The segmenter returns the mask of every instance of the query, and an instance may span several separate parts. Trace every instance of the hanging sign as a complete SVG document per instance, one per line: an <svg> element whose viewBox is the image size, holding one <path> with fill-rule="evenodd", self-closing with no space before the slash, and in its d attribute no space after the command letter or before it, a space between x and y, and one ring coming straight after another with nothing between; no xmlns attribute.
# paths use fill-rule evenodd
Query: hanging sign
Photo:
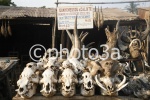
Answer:
<svg viewBox="0 0 150 100"><path fill-rule="evenodd" d="M70 7L58 7L57 10L57 18L58 26L58 30L73 29L74 29L75 22L75 18L77 15L77 29L86 29L93 28L93 6L72 6Z"/></svg>

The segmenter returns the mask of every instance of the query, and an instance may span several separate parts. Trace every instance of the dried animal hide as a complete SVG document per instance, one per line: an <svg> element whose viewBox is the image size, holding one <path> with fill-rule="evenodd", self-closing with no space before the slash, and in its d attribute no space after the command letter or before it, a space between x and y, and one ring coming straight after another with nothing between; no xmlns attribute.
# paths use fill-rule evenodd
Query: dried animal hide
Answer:
<svg viewBox="0 0 150 100"><path fill-rule="evenodd" d="M150 98L150 82L149 84L150 79L150 75L148 74L142 73L144 74L139 74L138 76L134 76L129 79L129 83L128 86L123 89L122 90L124 94L129 95L133 94L137 97L139 98L146 99L146 100Z"/></svg>

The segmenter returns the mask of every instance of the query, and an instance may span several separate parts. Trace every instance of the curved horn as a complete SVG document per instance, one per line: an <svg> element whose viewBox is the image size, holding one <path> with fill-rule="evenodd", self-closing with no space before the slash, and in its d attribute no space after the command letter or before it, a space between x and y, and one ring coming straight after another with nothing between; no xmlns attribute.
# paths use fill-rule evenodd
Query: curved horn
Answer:
<svg viewBox="0 0 150 100"><path fill-rule="evenodd" d="M69 30L66 30L67 33L72 43L73 43L73 39L71 34Z"/></svg>
<svg viewBox="0 0 150 100"><path fill-rule="evenodd" d="M116 32L118 32L119 28L120 20L118 20L116 26Z"/></svg>
<svg viewBox="0 0 150 100"><path fill-rule="evenodd" d="M129 45L129 47L131 47L134 41L138 41L140 46L139 49L143 48L142 47L142 44L140 40L138 39L133 39Z"/></svg>
<svg viewBox="0 0 150 100"><path fill-rule="evenodd" d="M129 84L127 82L125 85L126 80L126 76L124 74L123 77L123 81L117 86L117 90L115 91L119 91L127 85Z"/></svg>
<svg viewBox="0 0 150 100"><path fill-rule="evenodd" d="M141 33L141 40L144 40L147 36L150 30L150 26L149 23L150 25L149 21L148 21L145 19L147 26L146 30L145 31Z"/></svg>
<svg viewBox="0 0 150 100"><path fill-rule="evenodd" d="M83 42L89 33L87 31L86 34L81 38L81 42Z"/></svg>
<svg viewBox="0 0 150 100"><path fill-rule="evenodd" d="M125 74L124 76L123 74L123 79L121 83L116 87L120 88L124 83L125 85L126 79Z"/></svg>
<svg viewBox="0 0 150 100"><path fill-rule="evenodd" d="M104 87L103 86L98 80L97 78L97 74L95 77L95 80L99 87L100 87L104 90L106 91L107 89Z"/></svg>
<svg viewBox="0 0 150 100"><path fill-rule="evenodd" d="M116 91L120 91L122 89L129 84L127 83L121 86L121 87L116 90Z"/></svg>
<svg viewBox="0 0 150 100"><path fill-rule="evenodd" d="M87 48L91 46L91 45L95 43L96 42L92 42L88 44L87 43L86 48Z"/></svg>
<svg viewBox="0 0 150 100"><path fill-rule="evenodd" d="M83 35L83 31L82 31L79 37L81 39Z"/></svg>

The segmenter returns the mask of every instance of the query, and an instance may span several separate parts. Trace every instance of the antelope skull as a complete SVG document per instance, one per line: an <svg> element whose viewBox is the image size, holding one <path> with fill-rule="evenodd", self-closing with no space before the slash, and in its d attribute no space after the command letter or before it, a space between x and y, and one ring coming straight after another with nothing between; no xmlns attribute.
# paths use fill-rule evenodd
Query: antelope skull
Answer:
<svg viewBox="0 0 150 100"><path fill-rule="evenodd" d="M79 83L78 82L77 78L72 69L68 68L64 69L59 79L59 83L63 84L62 85L62 87L61 91L62 95L66 97L70 97L74 95L76 91L75 88L75 84Z"/></svg>
<svg viewBox="0 0 150 100"><path fill-rule="evenodd" d="M53 96L56 92L55 83L56 85L57 81L56 77L54 73L54 70L50 68L48 68L43 72L42 76L44 77L40 80L40 84L42 84L42 90L39 92L43 93L41 94L46 97Z"/></svg>

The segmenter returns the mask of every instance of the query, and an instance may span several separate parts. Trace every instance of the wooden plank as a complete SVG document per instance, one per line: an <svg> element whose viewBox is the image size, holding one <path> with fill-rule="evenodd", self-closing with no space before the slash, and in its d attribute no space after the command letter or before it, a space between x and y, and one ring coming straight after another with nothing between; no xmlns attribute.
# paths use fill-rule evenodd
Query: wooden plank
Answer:
<svg viewBox="0 0 150 100"><path fill-rule="evenodd" d="M91 97L78 96L74 96L70 98L68 98L61 96L55 96L47 98L43 96L34 96L30 99L23 99L19 97L14 97L13 100L143 100L141 99L135 98L127 96L119 96L117 97L103 96L96 95Z"/></svg>
<svg viewBox="0 0 150 100"><path fill-rule="evenodd" d="M114 2L57 2L59 1L55 2L56 5L61 4L118 4L127 3L131 3L144 2L150 2L149 0L139 0L137 1L133 0L135 1L131 0L130 1L126 1Z"/></svg>

